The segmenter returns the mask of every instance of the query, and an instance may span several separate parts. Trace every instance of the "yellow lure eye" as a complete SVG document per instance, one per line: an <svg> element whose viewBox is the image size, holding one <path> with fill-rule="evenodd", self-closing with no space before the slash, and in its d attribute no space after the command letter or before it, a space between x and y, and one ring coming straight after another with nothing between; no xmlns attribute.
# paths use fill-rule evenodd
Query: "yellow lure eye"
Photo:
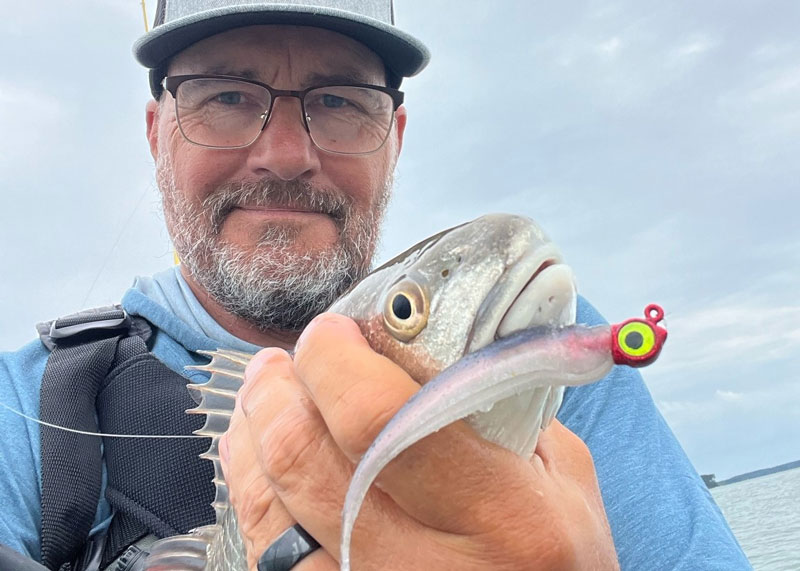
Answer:
<svg viewBox="0 0 800 571"><path fill-rule="evenodd" d="M636 357L645 355L652 351L656 343L655 335L651 326L645 322L637 321L626 323L619 331L617 337L618 346L626 354Z"/></svg>

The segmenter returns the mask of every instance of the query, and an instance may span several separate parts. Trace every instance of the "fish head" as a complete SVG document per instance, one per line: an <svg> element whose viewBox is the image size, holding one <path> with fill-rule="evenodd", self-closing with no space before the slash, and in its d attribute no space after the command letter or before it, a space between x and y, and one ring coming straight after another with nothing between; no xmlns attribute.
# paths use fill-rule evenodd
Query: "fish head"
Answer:
<svg viewBox="0 0 800 571"><path fill-rule="evenodd" d="M574 323L576 308L576 290L572 271L563 261L560 251L539 226L529 218L506 214L491 214L439 233L416 245L376 269L332 305L329 310L355 319L373 349L400 365L418 382L423 384L463 356L517 330L538 325L563 325Z"/></svg>

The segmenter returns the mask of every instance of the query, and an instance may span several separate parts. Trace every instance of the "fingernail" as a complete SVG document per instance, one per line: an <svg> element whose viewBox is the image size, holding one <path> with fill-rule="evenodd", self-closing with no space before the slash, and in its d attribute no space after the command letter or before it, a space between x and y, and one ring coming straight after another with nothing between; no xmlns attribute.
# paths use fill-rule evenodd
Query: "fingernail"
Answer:
<svg viewBox="0 0 800 571"><path fill-rule="evenodd" d="M319 327L320 324L336 322L340 322L343 318L342 316L335 313L323 313L318 315L308 324L299 337L295 347L295 354L307 340L312 331Z"/></svg>
<svg viewBox="0 0 800 571"><path fill-rule="evenodd" d="M301 346L305 343L309 335L316 327L319 322L325 319L325 314L320 314L313 319L304 329L298 339L295 346L295 353L299 350Z"/></svg>

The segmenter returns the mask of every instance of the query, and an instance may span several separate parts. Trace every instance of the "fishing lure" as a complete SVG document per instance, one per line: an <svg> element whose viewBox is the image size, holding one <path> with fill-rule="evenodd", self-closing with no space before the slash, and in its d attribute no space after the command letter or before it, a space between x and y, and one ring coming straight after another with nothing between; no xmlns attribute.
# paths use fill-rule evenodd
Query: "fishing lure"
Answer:
<svg viewBox="0 0 800 571"><path fill-rule="evenodd" d="M342 571L350 570L350 543L354 524L367 491L378 474L389 462L414 443L450 424L503 399L534 387L556 384L574 386L591 383L606 376L614 364L641 367L652 363L659 355L667 336L667 331L659 325L664 316L663 308L652 303L645 308L645 318L633 318L618 324L592 327L574 325L557 328L531 328L514 333L460 359L422 387L394 416L376 438L359 463L349 486L342 515L342 529L340 549Z"/></svg>

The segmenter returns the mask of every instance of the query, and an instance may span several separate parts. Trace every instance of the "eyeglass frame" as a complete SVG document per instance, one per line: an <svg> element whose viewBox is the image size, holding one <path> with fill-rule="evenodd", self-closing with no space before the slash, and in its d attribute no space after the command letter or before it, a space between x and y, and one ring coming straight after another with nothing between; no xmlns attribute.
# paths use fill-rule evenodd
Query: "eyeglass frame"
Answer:
<svg viewBox="0 0 800 571"><path fill-rule="evenodd" d="M208 74L190 74L186 75L166 76L163 81L163 87L174 98L177 123L183 137L189 143L207 148L229 150L247 148L256 142L265 129L270 119L275 102L278 97L292 97L300 100L302 123L310 140L317 149L327 153L351 156L368 155L376 152L382 148L388 138L395 120L395 113L404 101L404 92L394 88L370 84L335 82L312 86L303 90L279 90L265 83L254 80L236 76ZM191 140L185 133L179 118L177 90L182 83L196 79L216 79L243 82L264 88L270 93L270 106L263 115L262 125L251 142L243 145L233 146L218 146L201 144ZM376 149L369 151L357 153L351 153L328 150L319 146L311 135L306 111L304 98L309 92L326 87L352 87L373 89L388 94L392 99L393 104L392 119L384 139Z"/></svg>

